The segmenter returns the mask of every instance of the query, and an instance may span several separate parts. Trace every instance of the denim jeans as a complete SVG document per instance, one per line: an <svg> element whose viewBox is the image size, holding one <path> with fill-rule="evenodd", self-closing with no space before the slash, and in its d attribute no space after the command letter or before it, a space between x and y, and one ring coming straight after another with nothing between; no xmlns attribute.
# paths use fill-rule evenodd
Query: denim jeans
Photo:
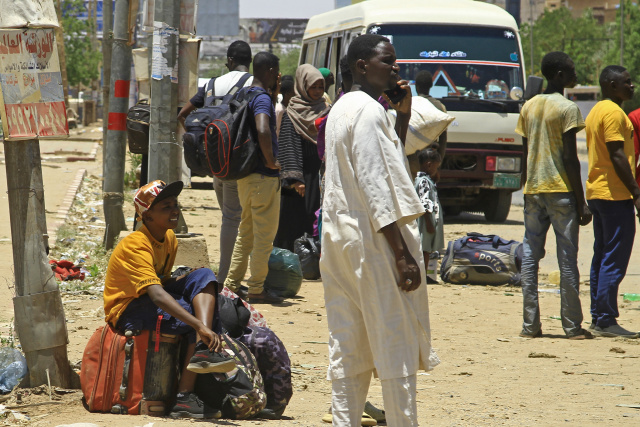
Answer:
<svg viewBox="0 0 640 427"><path fill-rule="evenodd" d="M553 226L556 238L558 263L560 271L560 286L562 327L568 336L576 335L580 332L583 316L579 296L579 273L577 263L579 228L575 197L573 193L550 193L528 194L524 195L525 205L524 214L525 234L523 244L523 257L521 273L523 298L523 333L534 335L541 329L540 312L538 297L538 277L539 261L544 257L546 237L549 227Z"/></svg>
<svg viewBox="0 0 640 427"><path fill-rule="evenodd" d="M240 203L236 181L223 181L217 178L214 178L213 184L219 206L222 212L222 220L220 232L219 248L220 252L219 268L217 276L220 283L224 283L229 270L232 255L242 214L242 208Z"/></svg>
<svg viewBox="0 0 640 427"><path fill-rule="evenodd" d="M594 246L594 254L591 267L590 280L592 321L602 328L617 324L616 319L619 315L617 301L618 288L626 273L632 250L636 228L634 212L634 205L631 199L619 201L594 199L587 202L593 214Z"/></svg>

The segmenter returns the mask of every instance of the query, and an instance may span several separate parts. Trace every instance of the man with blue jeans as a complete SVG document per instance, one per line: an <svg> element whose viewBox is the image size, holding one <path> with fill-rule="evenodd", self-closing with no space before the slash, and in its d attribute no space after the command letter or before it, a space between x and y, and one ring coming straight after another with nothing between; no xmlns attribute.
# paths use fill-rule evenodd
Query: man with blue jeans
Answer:
<svg viewBox="0 0 640 427"><path fill-rule="evenodd" d="M530 338L542 337L538 296L538 276L539 260L544 257L546 237L549 227L553 226L556 237L558 262L560 270L561 306L562 327L569 339L592 339L592 334L581 327L583 316L579 296L579 274L577 261L579 226L588 224L591 220L591 214L585 202L576 147L576 132L586 127L576 104L563 97L564 88L574 87L577 80L573 61L564 52L550 52L542 59L541 70L548 83L545 92L532 98L523 106L516 130L523 137L526 159L526 181L524 189L525 201L523 255L521 274L523 298L523 327L520 336Z"/></svg>
<svg viewBox="0 0 640 427"><path fill-rule="evenodd" d="M589 157L589 173L586 187L588 203L594 217L594 253L590 274L592 323L590 328L596 336L612 337L638 338L638 333L626 330L617 323L618 311L617 301L619 285L625 276L633 245L635 233L634 207L640 213L640 190L633 174L635 162L635 155L633 139L633 125L620 106L626 100L633 99L634 89L629 73L623 66L607 66L601 73L599 81L601 87L603 99L594 106L587 119L587 142Z"/></svg>

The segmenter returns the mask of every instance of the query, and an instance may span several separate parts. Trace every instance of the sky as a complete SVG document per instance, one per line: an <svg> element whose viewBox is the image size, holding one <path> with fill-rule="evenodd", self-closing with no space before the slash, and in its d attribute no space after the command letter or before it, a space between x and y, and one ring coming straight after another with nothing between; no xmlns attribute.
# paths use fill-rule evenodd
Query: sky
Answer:
<svg viewBox="0 0 640 427"><path fill-rule="evenodd" d="M283 18L306 19L316 14L325 12L334 9L335 0L240 0L239 11L239 18Z"/></svg>

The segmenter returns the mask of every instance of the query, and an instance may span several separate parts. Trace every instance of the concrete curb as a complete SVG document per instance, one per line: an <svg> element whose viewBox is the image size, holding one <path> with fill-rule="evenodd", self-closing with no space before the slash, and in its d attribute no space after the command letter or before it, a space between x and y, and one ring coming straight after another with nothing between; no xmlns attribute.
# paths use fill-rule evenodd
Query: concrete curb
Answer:
<svg viewBox="0 0 640 427"><path fill-rule="evenodd" d="M55 218L52 224L47 227L52 232L49 232L49 238L51 242L55 242L57 235L58 228L66 221L69 211L74 201L76 195L80 189L84 178L88 170L84 169L79 169L76 176L70 185L61 205L54 217Z"/></svg>

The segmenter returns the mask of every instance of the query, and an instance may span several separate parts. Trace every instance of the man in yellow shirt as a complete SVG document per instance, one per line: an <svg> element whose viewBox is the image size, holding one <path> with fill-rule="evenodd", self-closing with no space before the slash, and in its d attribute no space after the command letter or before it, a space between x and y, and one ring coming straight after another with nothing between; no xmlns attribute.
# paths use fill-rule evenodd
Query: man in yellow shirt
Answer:
<svg viewBox="0 0 640 427"><path fill-rule="evenodd" d="M525 213L524 217L525 233L523 242L522 281L523 303L523 327L520 336L534 338L542 335L538 297L538 273L539 261L545 254L545 244L547 232L552 224L556 236L558 259L561 275L561 310L562 326L569 340L592 338L592 334L582 328L583 315L579 295L579 274L577 262L579 226L588 224L591 220L591 213L585 202L576 145L576 133L585 126L578 106L564 97L564 88L574 87L577 80L574 63L565 52L549 52L542 60L541 69L548 82L545 92L532 98L522 108L516 130L523 138L526 156L526 180L524 191Z"/></svg>
<svg viewBox="0 0 640 427"><path fill-rule="evenodd" d="M177 240L173 230L176 226L180 212L177 199L184 185L180 180L167 185L162 181L156 180L140 188L134 196L134 204L139 217L145 225L120 241L110 257L104 288L104 307L107 321L120 332L159 329L162 333L187 336L190 343L186 353L192 355L180 378L176 404L170 412L171 417L209 418L220 417L220 410L206 406L193 392L197 373L216 372L228 372L235 368L235 362L221 353L222 348L220 336L212 330L218 327L217 304L218 284L212 270L205 268L199 268L177 278L172 278L171 273L177 250Z"/></svg>
<svg viewBox="0 0 640 427"><path fill-rule="evenodd" d="M622 102L633 97L634 89L629 72L622 66L607 66L602 72L599 78L603 99L594 106L586 120L589 172L586 187L586 196L593 215L594 249L590 275L592 323L590 327L596 336L638 338L638 334L627 330L619 326L616 319L619 315L617 303L618 288L626 273L633 245L635 229L634 207L640 213L640 190L634 178L633 168L635 161L633 138L633 126L621 107Z"/></svg>

